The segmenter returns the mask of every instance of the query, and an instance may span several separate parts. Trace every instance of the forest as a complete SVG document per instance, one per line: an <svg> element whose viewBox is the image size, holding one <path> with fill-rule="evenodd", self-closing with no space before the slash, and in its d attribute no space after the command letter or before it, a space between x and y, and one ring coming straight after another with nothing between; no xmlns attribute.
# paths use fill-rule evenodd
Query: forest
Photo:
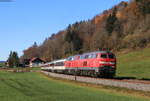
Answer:
<svg viewBox="0 0 150 101"><path fill-rule="evenodd" d="M66 29L62 30L57 33L53 34L48 38L45 39L42 44L38 45L35 43L28 48L23 51L24 54L19 58L23 61L25 59L29 59L34 57L38 57L48 62L56 59L65 58L72 55L77 54L81 54L85 52L97 51L99 50L106 49L115 52L120 51L124 49L134 49L147 47L147 46L150 42L150 0L131 0L128 2L124 2L124 1L108 10L106 10L99 14L95 16L91 19L86 21L75 22L74 24L70 24Z"/></svg>

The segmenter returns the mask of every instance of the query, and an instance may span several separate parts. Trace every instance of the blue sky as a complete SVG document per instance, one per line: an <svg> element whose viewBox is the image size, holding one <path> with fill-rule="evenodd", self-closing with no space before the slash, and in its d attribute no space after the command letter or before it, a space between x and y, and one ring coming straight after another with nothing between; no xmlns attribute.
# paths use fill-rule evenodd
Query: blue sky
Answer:
<svg viewBox="0 0 150 101"><path fill-rule="evenodd" d="M19 52L19 56L22 55L22 51L30 46L35 42L39 44L41 44L45 38L50 36L52 33L56 33L60 30L61 30L65 29L68 25L73 23L77 21L86 20L93 18L96 15L107 9L108 9L122 1L128 1L126 0L13 0L13 2L0 2L0 41L1 45L0 50L0 60L6 60L8 57L10 50Z"/></svg>

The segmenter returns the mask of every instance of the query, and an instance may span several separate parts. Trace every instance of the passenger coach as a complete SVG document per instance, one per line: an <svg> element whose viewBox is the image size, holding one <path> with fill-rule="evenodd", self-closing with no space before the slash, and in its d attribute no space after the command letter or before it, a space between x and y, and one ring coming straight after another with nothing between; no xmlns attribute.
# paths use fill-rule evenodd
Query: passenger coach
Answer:
<svg viewBox="0 0 150 101"><path fill-rule="evenodd" d="M60 73L65 71L66 67L65 69L64 62L67 60L65 59L59 59L61 60L56 60L45 64L41 66L41 69L44 70L52 72L60 72Z"/></svg>

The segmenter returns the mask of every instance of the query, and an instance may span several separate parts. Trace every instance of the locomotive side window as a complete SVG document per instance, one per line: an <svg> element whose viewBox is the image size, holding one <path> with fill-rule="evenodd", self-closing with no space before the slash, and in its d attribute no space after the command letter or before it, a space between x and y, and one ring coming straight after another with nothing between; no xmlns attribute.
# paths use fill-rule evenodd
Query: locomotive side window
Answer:
<svg viewBox="0 0 150 101"><path fill-rule="evenodd" d="M81 54L80 59L83 59L83 55L82 56Z"/></svg>
<svg viewBox="0 0 150 101"><path fill-rule="evenodd" d="M88 59L89 55L85 55L85 59Z"/></svg>
<svg viewBox="0 0 150 101"><path fill-rule="evenodd" d="M94 58L98 58L98 54L94 54L93 57Z"/></svg>
<svg viewBox="0 0 150 101"><path fill-rule="evenodd" d="M79 60L80 58L80 56L77 56L73 59L75 60Z"/></svg>
<svg viewBox="0 0 150 101"><path fill-rule="evenodd" d="M74 60L74 57L72 56L70 57L66 60L70 61Z"/></svg>
<svg viewBox="0 0 150 101"><path fill-rule="evenodd" d="M93 54L90 54L88 58L93 58Z"/></svg>
<svg viewBox="0 0 150 101"><path fill-rule="evenodd" d="M70 57L66 60L70 61L71 59L71 57Z"/></svg>
<svg viewBox="0 0 150 101"><path fill-rule="evenodd" d="M107 58L107 54L101 54L101 58Z"/></svg>

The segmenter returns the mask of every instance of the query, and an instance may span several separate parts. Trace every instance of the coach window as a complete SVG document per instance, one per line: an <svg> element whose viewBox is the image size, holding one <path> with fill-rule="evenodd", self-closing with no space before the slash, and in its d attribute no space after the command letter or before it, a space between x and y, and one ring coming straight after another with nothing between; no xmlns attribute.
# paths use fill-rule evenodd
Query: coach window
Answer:
<svg viewBox="0 0 150 101"><path fill-rule="evenodd" d="M63 66L64 65L63 62L58 62L57 61L56 66Z"/></svg>
<svg viewBox="0 0 150 101"><path fill-rule="evenodd" d="M64 62L60 62L60 66L64 66Z"/></svg>
<svg viewBox="0 0 150 101"><path fill-rule="evenodd" d="M50 66L54 66L54 64L49 64Z"/></svg>

